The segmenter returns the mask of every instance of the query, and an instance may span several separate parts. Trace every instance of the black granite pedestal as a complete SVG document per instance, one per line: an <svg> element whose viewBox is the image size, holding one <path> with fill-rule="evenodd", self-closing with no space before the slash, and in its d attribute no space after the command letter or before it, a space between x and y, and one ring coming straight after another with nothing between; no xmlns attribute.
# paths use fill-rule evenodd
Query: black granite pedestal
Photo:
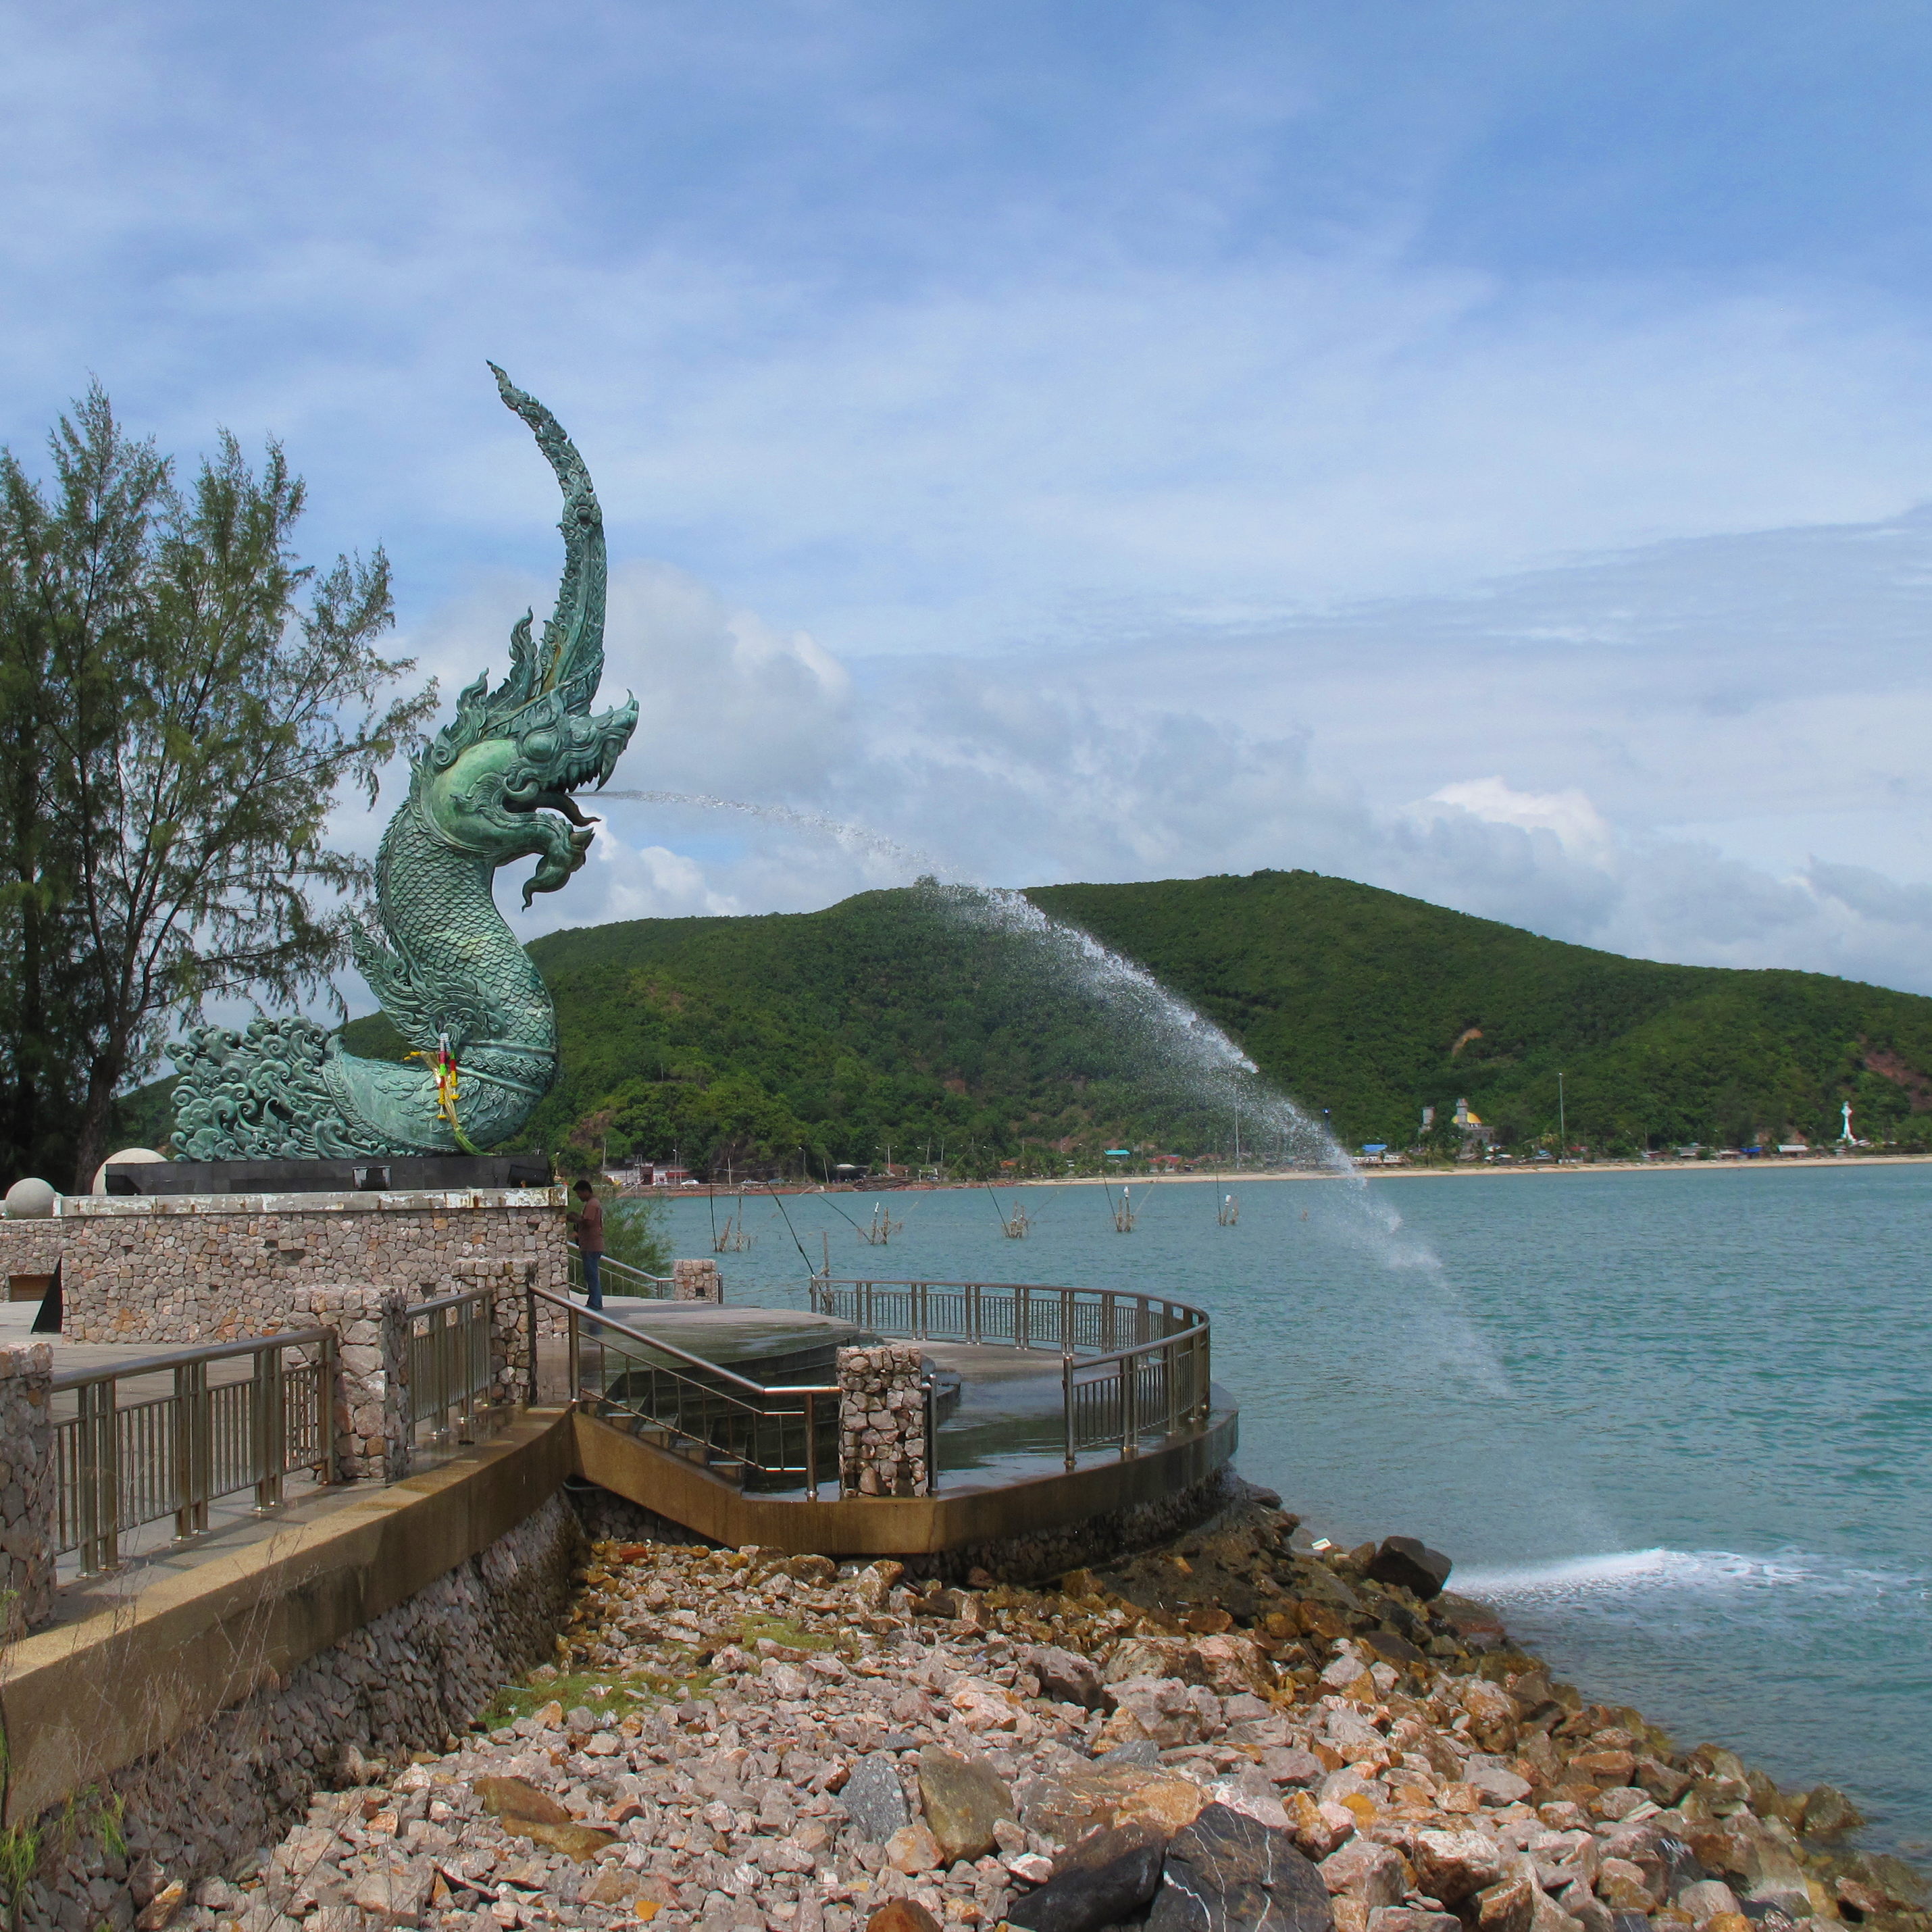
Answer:
<svg viewBox="0 0 1932 1932"><path fill-rule="evenodd" d="M379 1191L470 1191L548 1186L554 1179L550 1162L542 1155L472 1156L452 1154L383 1160L374 1156L332 1160L257 1160L205 1162L168 1161L107 1166L105 1186L109 1196L136 1196L189 1194L228 1195Z"/></svg>

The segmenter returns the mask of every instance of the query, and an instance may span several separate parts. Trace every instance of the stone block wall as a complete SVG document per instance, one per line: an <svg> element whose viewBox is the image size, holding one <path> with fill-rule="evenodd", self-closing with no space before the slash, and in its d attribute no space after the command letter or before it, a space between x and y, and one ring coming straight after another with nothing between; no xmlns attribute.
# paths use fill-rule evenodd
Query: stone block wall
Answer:
<svg viewBox="0 0 1932 1932"><path fill-rule="evenodd" d="M356 1284L320 1284L296 1289L290 1310L290 1328L327 1327L336 1333L338 1374L332 1400L335 1480L398 1480L410 1472L413 1432L410 1419L410 1298L401 1290Z"/></svg>
<svg viewBox="0 0 1932 1932"><path fill-rule="evenodd" d="M0 1349L0 1628L9 1640L47 1621L52 1616L57 1539L51 1389L51 1349L44 1343Z"/></svg>
<svg viewBox="0 0 1932 1932"><path fill-rule="evenodd" d="M346 1750L398 1762L414 1750L440 1750L476 1715L500 1685L548 1658L566 1615L583 1534L562 1498L555 1496L489 1548L278 1680L271 1673L255 1696L136 1764L113 1772L110 1789L124 1808L117 1832L104 1832L99 1801L46 1814L40 1838L50 1851L27 1893L20 1921L28 1932L130 1932L134 1915L125 1878L130 1867L146 1856L188 1883L232 1868L254 1848L274 1843L318 1788L337 1785ZM85 1766L76 1767L77 1789L90 1783Z"/></svg>
<svg viewBox="0 0 1932 1932"><path fill-rule="evenodd" d="M509 1382L526 1356L527 1286L565 1295L568 1279L568 1237L558 1190L510 1190L463 1195L304 1196L67 1198L62 1202L63 1334L72 1340L178 1345L212 1343L298 1325L294 1300L302 1288L351 1284L404 1290L413 1301L486 1285L496 1289ZM562 1311L538 1304L539 1336L561 1333Z"/></svg>
<svg viewBox="0 0 1932 1932"><path fill-rule="evenodd" d="M716 1262L708 1258L676 1259L671 1264L674 1300L679 1302L722 1302L722 1283Z"/></svg>
<svg viewBox="0 0 1932 1932"><path fill-rule="evenodd" d="M922 1354L915 1345L884 1342L868 1347L842 1348L836 1352L836 1378L839 1388L839 1451L842 1486L848 1494L910 1496L926 1492L928 1473Z"/></svg>
<svg viewBox="0 0 1932 1932"><path fill-rule="evenodd" d="M65 1222L58 1218L13 1219L0 1216L0 1299L5 1296L7 1280L14 1275L44 1276L52 1274L63 1253Z"/></svg>

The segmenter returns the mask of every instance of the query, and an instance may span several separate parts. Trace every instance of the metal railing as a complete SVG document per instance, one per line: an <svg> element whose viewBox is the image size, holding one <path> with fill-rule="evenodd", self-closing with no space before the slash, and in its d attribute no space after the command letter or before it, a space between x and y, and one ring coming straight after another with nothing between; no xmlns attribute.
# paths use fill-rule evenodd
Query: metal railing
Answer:
<svg viewBox="0 0 1932 1932"><path fill-rule="evenodd" d="M718 1364L533 1287L532 1298L568 1310L568 1384L573 1398L598 1415L622 1417L667 1432L674 1445L687 1444L744 1472L748 1479L767 1487L803 1486L808 1499L818 1500L823 1470L839 1484L837 1434L839 1388L835 1384L765 1385Z"/></svg>
<svg viewBox="0 0 1932 1932"><path fill-rule="evenodd" d="M606 1254L601 1258L600 1285L604 1292L634 1298L668 1300L674 1298L674 1278L651 1274ZM581 1251L574 1241L568 1245L568 1286L573 1292L580 1294L587 1292Z"/></svg>
<svg viewBox="0 0 1932 1932"><path fill-rule="evenodd" d="M333 1397L338 1344L334 1330L318 1328L128 1362L106 1370L57 1374L52 1380L54 1396L74 1395L76 1412L53 1424L58 1553L79 1552L83 1572L112 1568L119 1560L119 1538L141 1526L172 1514L178 1538L206 1529L211 1502L253 1486L258 1510L280 1505L287 1474L308 1468L323 1483L332 1474ZM122 1404L118 1384L166 1372L172 1377L172 1392ZM244 1380L210 1382L209 1364L248 1358L252 1372Z"/></svg>
<svg viewBox="0 0 1932 1932"><path fill-rule="evenodd" d="M432 1442L470 1442L477 1414L494 1407L496 1395L491 1349L493 1298L487 1288L452 1294L410 1308L410 1420L412 1430L429 1422Z"/></svg>
<svg viewBox="0 0 1932 1932"><path fill-rule="evenodd" d="M1167 1298L1106 1289L1080 1289L1040 1284L832 1280L816 1275L810 1285L812 1309L884 1336L1058 1352L1062 1360L1064 1462L1070 1470L1082 1452L1113 1448L1123 1457L1136 1455L1147 1436L1169 1438L1205 1424L1211 1404L1210 1323L1204 1310Z"/></svg>

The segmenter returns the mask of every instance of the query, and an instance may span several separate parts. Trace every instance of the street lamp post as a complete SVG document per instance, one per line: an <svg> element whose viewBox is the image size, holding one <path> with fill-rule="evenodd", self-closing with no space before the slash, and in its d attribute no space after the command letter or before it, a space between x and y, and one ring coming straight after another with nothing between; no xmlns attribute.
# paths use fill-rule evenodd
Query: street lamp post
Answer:
<svg viewBox="0 0 1932 1932"><path fill-rule="evenodd" d="M1558 1152L1558 1163L1562 1164L1567 1155L1567 1128L1565 1119L1564 1084L1564 1075L1560 1070L1558 1075L1559 1095L1559 1144Z"/></svg>

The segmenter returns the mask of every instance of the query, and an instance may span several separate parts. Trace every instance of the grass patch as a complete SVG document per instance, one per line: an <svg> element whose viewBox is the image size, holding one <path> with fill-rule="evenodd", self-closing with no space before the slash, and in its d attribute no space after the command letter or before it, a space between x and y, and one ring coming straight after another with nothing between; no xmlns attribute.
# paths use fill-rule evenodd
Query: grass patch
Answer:
<svg viewBox="0 0 1932 1932"><path fill-rule="evenodd" d="M840 1648L840 1640L833 1636L805 1630L784 1618L761 1612L752 1612L740 1619L739 1642L742 1647L752 1648L760 1640L768 1640L788 1647L811 1652L830 1652Z"/></svg>
<svg viewBox="0 0 1932 1932"><path fill-rule="evenodd" d="M702 1696L711 1686L716 1673L697 1667L687 1672L644 1666L631 1670L556 1672L545 1666L546 1673L501 1688L480 1716L478 1721L490 1730L507 1727L556 1701L567 1712L580 1706L590 1709L602 1724L614 1724L626 1717L645 1713L686 1698Z"/></svg>

